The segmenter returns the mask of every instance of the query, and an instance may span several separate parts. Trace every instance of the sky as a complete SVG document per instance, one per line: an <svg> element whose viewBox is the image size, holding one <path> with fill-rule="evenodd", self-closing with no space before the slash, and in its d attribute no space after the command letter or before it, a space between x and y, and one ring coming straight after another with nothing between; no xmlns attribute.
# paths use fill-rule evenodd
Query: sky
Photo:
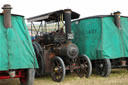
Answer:
<svg viewBox="0 0 128 85"><path fill-rule="evenodd" d="M26 18L27 18L38 15L54 11L62 9L70 8L71 9L74 11L78 12L81 15L80 18L91 16L98 15L109 15L109 14L114 12L119 11L123 14L120 15L128 16L128 0L0 0L0 7L1 7L5 4L9 4L13 7L12 12L14 14L24 15L25 17ZM2 12L2 9L0 9L0 12Z"/></svg>

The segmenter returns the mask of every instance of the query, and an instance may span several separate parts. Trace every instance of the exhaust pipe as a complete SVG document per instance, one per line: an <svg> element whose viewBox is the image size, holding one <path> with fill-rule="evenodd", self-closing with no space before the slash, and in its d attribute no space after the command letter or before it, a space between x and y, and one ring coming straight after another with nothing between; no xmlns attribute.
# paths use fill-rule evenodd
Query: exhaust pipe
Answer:
<svg viewBox="0 0 128 85"><path fill-rule="evenodd" d="M114 12L114 22L116 26L120 29L121 28L120 21L120 14L122 14L118 11L116 12Z"/></svg>
<svg viewBox="0 0 128 85"><path fill-rule="evenodd" d="M11 23L11 9L12 9L11 5L7 4L6 4L2 7L3 11L4 19L4 24L5 28L10 28L12 26Z"/></svg>
<svg viewBox="0 0 128 85"><path fill-rule="evenodd" d="M71 9L65 9L64 12L65 25L66 29L66 39L68 40L72 40L74 38L73 35L71 31L71 13L72 13Z"/></svg>

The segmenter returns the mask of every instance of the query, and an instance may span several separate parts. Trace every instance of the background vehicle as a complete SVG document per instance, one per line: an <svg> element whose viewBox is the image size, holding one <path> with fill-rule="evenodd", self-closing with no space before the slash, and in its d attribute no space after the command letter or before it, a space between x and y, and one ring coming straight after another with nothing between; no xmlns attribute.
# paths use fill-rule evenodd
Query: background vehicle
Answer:
<svg viewBox="0 0 128 85"><path fill-rule="evenodd" d="M18 78L20 79L20 84L23 85L33 85L35 70L33 69L38 67L38 66L34 50L32 44L31 39L28 32L27 26L26 26L24 21L24 17L20 15L11 14L11 6L7 4L8 5L4 5L3 9L3 13L0 14L0 79Z"/></svg>
<svg viewBox="0 0 128 85"><path fill-rule="evenodd" d="M89 59L86 55L78 55L79 53L79 51L77 47L71 40L73 39L73 35L71 31L71 19L75 19L79 18L80 15L78 13L74 12L69 9L64 9L66 10L61 10L33 17L29 18L28 19L29 22L31 22L31 36L33 34L34 28L37 33L33 42L33 46L34 46L37 57L39 68L36 72L36 76L39 76L44 74L45 73L51 73L51 76L53 80L59 82L63 80L65 76L66 72L66 71L71 72L75 71L81 77L85 76L88 77L91 75L92 69L91 63ZM40 22L39 28L32 23L34 22Z"/></svg>
<svg viewBox="0 0 128 85"><path fill-rule="evenodd" d="M75 43L78 47L81 55L82 54L86 54L92 61L93 67L95 67L96 72L102 76L107 76L110 74L111 70L111 68L127 68L128 66L128 53L127 48L128 50L128 43L127 45L128 39L127 31L128 29L128 17L122 16L120 16L120 12L116 12L111 15L104 15L89 17L77 20L72 22L72 30L75 36L74 37L73 43Z"/></svg>

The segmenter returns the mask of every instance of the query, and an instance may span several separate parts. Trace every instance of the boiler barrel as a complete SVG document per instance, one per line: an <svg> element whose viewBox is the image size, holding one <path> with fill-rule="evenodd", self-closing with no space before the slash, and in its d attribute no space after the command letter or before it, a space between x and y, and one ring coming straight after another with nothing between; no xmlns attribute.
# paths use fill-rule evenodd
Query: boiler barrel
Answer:
<svg viewBox="0 0 128 85"><path fill-rule="evenodd" d="M61 57L65 57L68 58L73 59L77 57L78 57L78 53L79 53L78 47L74 44L63 44L65 45L61 45L58 49L57 47L57 52L56 50L57 54Z"/></svg>

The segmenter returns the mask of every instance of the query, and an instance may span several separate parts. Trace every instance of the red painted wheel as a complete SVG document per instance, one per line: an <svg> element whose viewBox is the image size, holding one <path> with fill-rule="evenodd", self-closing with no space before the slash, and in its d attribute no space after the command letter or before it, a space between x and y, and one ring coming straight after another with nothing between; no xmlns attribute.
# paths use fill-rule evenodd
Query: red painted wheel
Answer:
<svg viewBox="0 0 128 85"><path fill-rule="evenodd" d="M35 69L28 69L24 70L23 76L24 74L24 76L20 78L20 85L33 85L34 81L35 71Z"/></svg>

